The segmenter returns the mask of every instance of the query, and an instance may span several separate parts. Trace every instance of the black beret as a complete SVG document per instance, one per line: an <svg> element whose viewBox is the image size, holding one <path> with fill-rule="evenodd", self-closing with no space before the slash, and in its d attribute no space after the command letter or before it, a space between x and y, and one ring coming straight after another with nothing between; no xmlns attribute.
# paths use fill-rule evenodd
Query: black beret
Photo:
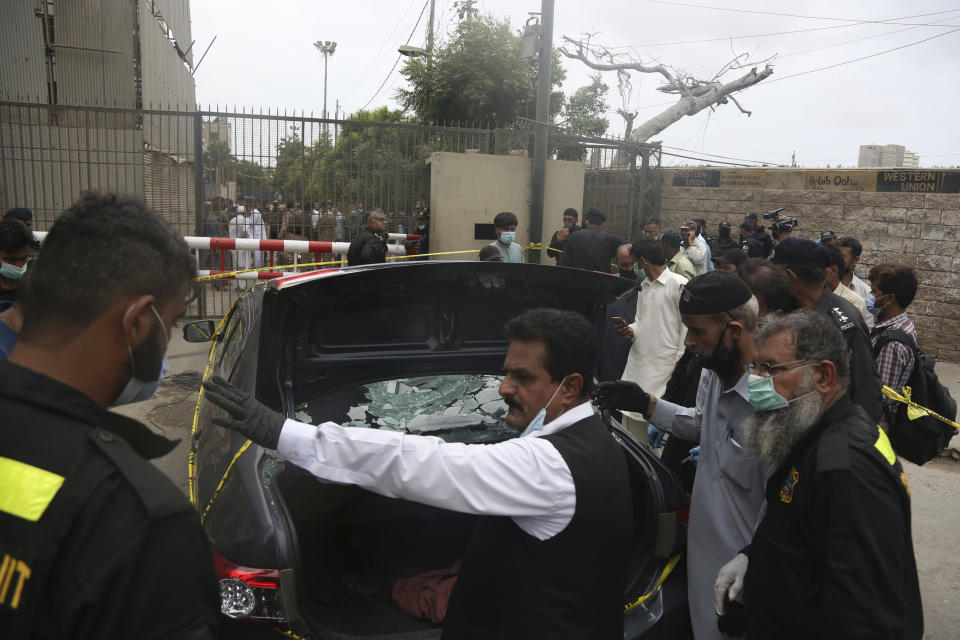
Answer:
<svg viewBox="0 0 960 640"><path fill-rule="evenodd" d="M727 250L715 257L713 257L713 261L718 264L725 263L733 264L738 266L747 260L747 256L741 248L732 248Z"/></svg>
<svg viewBox="0 0 960 640"><path fill-rule="evenodd" d="M4 219L16 219L24 222L33 220L33 215L31 209L20 207L19 207L8 210L4 215Z"/></svg>
<svg viewBox="0 0 960 640"><path fill-rule="evenodd" d="M598 221L602 223L606 222L607 218L606 214L601 210L597 208L591 208L587 211L586 218L589 220L594 221Z"/></svg>
<svg viewBox="0 0 960 640"><path fill-rule="evenodd" d="M813 266L825 268L831 263L826 248L811 240L791 237L784 240L775 246L771 258L771 262Z"/></svg>
<svg viewBox="0 0 960 640"><path fill-rule="evenodd" d="M711 271L695 277L687 282L681 295L679 310L682 314L695 315L714 314L732 310L744 304L752 297L752 293L748 285L733 272L725 271Z"/></svg>

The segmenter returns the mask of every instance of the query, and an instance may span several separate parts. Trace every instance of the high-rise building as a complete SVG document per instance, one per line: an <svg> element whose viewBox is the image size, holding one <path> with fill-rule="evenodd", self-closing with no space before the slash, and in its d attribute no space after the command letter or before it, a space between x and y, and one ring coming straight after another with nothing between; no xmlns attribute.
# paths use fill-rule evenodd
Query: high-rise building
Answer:
<svg viewBox="0 0 960 640"><path fill-rule="evenodd" d="M887 144L889 145L861 145L859 151L858 168L897 168L902 167L919 168L919 155L907 150L901 145Z"/></svg>

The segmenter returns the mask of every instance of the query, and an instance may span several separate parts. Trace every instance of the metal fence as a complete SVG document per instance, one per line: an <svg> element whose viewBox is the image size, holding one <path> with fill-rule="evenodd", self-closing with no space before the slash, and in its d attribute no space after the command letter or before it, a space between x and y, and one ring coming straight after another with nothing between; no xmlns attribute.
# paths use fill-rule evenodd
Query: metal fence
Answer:
<svg viewBox="0 0 960 640"><path fill-rule="evenodd" d="M265 237L350 241L362 226L362 210L379 207L389 216L391 232L412 232L417 209L429 206L430 170L426 159L435 151L501 154L532 152L532 129L479 126L426 125L397 122L322 119L302 114L211 110L141 109L54 105L0 101L0 209L26 205L34 211L35 229L44 230L86 189L138 194L182 235L228 236L234 206L255 207L263 214ZM560 132L551 135L551 148L556 156L588 163L583 207L598 206L607 213L610 229L628 239L636 236L643 219L656 210L659 184L659 147L599 138L584 138ZM240 285L232 283L206 286L189 314L213 316L225 311ZM220 256L198 256L218 265Z"/></svg>

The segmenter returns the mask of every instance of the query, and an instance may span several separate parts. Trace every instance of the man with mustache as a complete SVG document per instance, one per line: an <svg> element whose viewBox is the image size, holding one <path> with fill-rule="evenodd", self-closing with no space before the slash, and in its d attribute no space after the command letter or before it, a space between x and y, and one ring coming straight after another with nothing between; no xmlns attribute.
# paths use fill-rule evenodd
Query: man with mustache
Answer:
<svg viewBox="0 0 960 640"><path fill-rule="evenodd" d="M729 271L712 271L691 279L681 292L679 304L680 317L686 328L685 346L694 352L703 365L695 407L686 408L653 396L634 383L622 381L600 383L596 395L600 407L640 412L655 426L675 437L700 443L699 462L692 493L688 538L688 596L694 636L698 640L724 637L718 631L713 603L713 586L718 569L733 555L749 543L760 517L768 468L747 456L743 450L739 425L754 412L748 400L746 366L753 361L753 339L758 317L757 302L746 283Z"/></svg>
<svg viewBox="0 0 960 640"><path fill-rule="evenodd" d="M625 456L589 403L596 355L596 329L581 315L568 311L533 308L507 323L509 343L499 392L509 407L505 420L521 436L494 444L448 443L439 438L378 429L345 428L329 421L317 426L286 418L217 376L204 383L204 398L225 409L229 416L213 418L215 424L238 431L323 480L356 485L379 494L480 516L465 554L444 623L442 638L496 638L607 639L623 638L623 607L633 526L632 495Z"/></svg>
<svg viewBox="0 0 960 640"><path fill-rule="evenodd" d="M750 544L723 567L715 579L715 606L723 618L734 609L729 603L743 593L743 621L748 638L879 638L918 639L922 636L922 611L911 533L909 485L886 435L846 393L850 370L848 349L842 334L831 320L816 312L800 311L766 324L757 334L755 364L749 383L749 399L756 412L742 423L742 446L761 462L776 467L766 487L766 512Z"/></svg>

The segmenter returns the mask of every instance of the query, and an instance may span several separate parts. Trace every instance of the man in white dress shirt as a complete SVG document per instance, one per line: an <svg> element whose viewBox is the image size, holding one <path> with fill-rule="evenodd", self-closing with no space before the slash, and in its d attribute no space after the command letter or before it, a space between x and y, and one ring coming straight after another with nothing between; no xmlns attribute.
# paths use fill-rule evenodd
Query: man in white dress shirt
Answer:
<svg viewBox="0 0 960 640"><path fill-rule="evenodd" d="M634 243L630 251L645 275L637 301L636 314L633 322L628 325L625 319L614 319L616 331L633 342L621 380L634 382L655 396L663 394L677 362L683 355L686 329L681 320L679 306L682 287L688 279L667 269L662 242L644 238ZM648 421L639 412L623 411L623 425L640 443L647 444Z"/></svg>
<svg viewBox="0 0 960 640"><path fill-rule="evenodd" d="M500 392L509 408L505 422L522 433L518 437L494 444L448 443L439 438L377 429L345 428L329 421L317 426L283 418L244 391L217 377L204 383L205 398L227 411L213 423L238 431L323 480L357 485L379 494L481 516L465 555L444 623L443 638L622 638L624 596L632 537L633 503L625 457L590 404L596 349L596 329L578 313L536 308L508 322L509 345Z"/></svg>
<svg viewBox="0 0 960 640"><path fill-rule="evenodd" d="M846 236L838 239L835 244L844 256L846 263L847 271L841 279L841 283L849 288L855 293L865 300L871 293L871 285L858 277L855 272L855 267L860 261L862 250L862 244L854 237Z"/></svg>
<svg viewBox="0 0 960 640"><path fill-rule="evenodd" d="M248 219L249 223L250 237L259 240L268 239L268 234L265 222L261 213L256 207L252 198L247 198L245 208L250 213ZM265 262L265 252L258 250L253 252L253 267L259 268L264 266Z"/></svg>
<svg viewBox="0 0 960 640"><path fill-rule="evenodd" d="M243 239L251 237L251 230L247 210L242 206L234 206L232 211L236 214L229 220L228 227L229 238ZM251 268L252 258L252 253L248 250L239 250L232 250L234 269L240 271ZM248 280L241 279L236 281L240 288L245 289L250 285Z"/></svg>

